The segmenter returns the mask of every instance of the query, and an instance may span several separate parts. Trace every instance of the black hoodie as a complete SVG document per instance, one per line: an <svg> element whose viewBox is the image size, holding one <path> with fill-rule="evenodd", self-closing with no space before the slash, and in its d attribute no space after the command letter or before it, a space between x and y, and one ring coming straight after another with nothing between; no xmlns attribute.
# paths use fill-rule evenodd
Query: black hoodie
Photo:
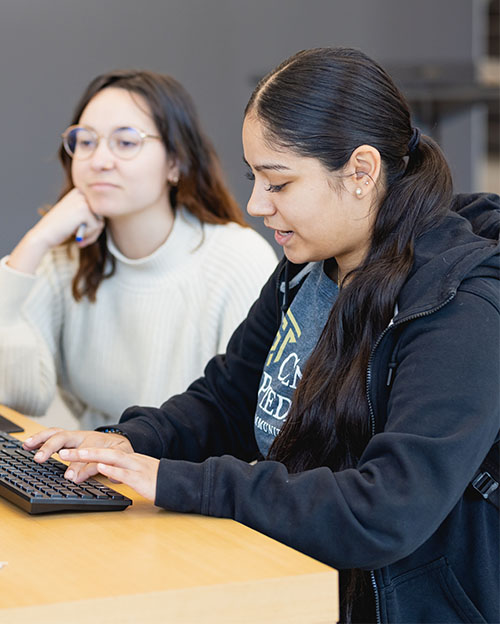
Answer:
<svg viewBox="0 0 500 624"><path fill-rule="evenodd" d="M171 510L232 518L338 569L357 567L371 572L378 622L499 622L499 534L498 511L467 486L498 434L500 361L499 243L500 203L496 195L457 196L445 220L416 241L414 266L398 298L397 314L375 344L367 372L367 393L373 434L356 468L334 473L326 466L291 475L282 464L270 461L247 464L258 455L253 426L258 387L264 363L279 326L282 302L281 277L287 264L290 281L289 298L300 288L292 279L303 267L282 261L228 345L227 354L214 357L205 368L205 376L158 408L132 407L124 412L119 426L129 437L136 451L161 458L155 504Z"/></svg>

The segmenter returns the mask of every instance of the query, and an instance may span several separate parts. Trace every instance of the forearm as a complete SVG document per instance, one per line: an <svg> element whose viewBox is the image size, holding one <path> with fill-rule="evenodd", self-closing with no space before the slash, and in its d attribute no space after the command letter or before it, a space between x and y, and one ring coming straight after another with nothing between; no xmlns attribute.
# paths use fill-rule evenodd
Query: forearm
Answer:
<svg viewBox="0 0 500 624"><path fill-rule="evenodd" d="M265 361L280 321L276 298L276 275L273 275L265 286L262 295L252 307L246 320L240 325L231 338L225 355L212 358L205 369L205 376L194 382L185 393L173 397L159 408L133 407L125 411L119 425L130 435L135 451L159 457L165 457L201 461L207 457L229 453L248 460L256 457L257 449L253 431L253 423L258 387Z"/></svg>
<svg viewBox="0 0 500 624"><path fill-rule="evenodd" d="M126 410L122 416L119 427L129 436L136 451L159 458L164 457L201 461L208 457L228 453L249 460L254 459L258 453L253 432L253 419L260 371L251 369L244 360L227 364L232 356L215 356L207 365L205 376L191 384L187 392L174 396L159 408L134 406ZM237 379L231 375L238 371Z"/></svg>

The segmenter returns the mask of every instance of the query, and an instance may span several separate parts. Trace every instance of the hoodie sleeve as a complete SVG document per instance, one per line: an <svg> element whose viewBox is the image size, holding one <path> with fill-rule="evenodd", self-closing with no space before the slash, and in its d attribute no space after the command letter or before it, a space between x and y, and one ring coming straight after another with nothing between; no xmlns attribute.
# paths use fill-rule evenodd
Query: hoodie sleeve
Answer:
<svg viewBox="0 0 500 624"><path fill-rule="evenodd" d="M157 485L156 504L167 509L231 518L335 567L379 568L409 555L434 533L459 500L498 431L499 405L498 380L500 375L498 354L499 324L498 310L486 299L470 292L459 292L454 301L430 316L410 323L403 335L400 350L400 360L388 405L386 428L370 440L357 468L335 473L324 467L290 475L281 463L264 461L251 465L229 456L213 457L203 462L161 460Z"/></svg>
<svg viewBox="0 0 500 624"><path fill-rule="evenodd" d="M259 385L265 360L280 322L277 283L285 261L281 261L263 288L260 296L250 310L247 317L236 330L230 340L225 354L212 357L205 369L204 376L192 383L186 392L171 398L159 408L133 406L124 412L120 421L120 429L126 433L131 441L135 451L155 456L199 462L211 456L217 456L227 453L246 460L252 460L259 456L253 430L254 417Z"/></svg>

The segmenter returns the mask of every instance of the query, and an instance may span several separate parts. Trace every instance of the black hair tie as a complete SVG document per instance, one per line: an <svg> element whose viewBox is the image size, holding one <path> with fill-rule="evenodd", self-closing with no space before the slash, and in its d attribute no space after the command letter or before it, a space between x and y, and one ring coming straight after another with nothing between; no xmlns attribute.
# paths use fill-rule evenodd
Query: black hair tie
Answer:
<svg viewBox="0 0 500 624"><path fill-rule="evenodd" d="M412 154L418 147L420 142L421 134L421 133L418 127L413 127L412 131L412 135L408 144L408 150L409 154Z"/></svg>

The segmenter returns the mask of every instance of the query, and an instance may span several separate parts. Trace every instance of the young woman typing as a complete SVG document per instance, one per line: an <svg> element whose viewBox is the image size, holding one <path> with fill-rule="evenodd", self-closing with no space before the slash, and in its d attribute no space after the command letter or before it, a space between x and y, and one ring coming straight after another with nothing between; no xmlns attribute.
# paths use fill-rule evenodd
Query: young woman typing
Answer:
<svg viewBox="0 0 500 624"><path fill-rule="evenodd" d="M229 343L227 353L211 359L202 378L158 408L132 407L125 411L114 433L45 431L26 441L26 449L39 448L36 461L44 461L55 451L71 462L66 477L78 482L97 472L124 482L165 509L233 518L341 570L342 622L498 622L498 512L468 485L497 436L499 427L499 245L499 202L497 196L452 196L451 173L438 145L414 127L406 102L384 70L359 51L337 48L306 50L285 61L258 84L247 107L243 127L244 152L254 184L247 211L263 218L286 255Z"/></svg>

